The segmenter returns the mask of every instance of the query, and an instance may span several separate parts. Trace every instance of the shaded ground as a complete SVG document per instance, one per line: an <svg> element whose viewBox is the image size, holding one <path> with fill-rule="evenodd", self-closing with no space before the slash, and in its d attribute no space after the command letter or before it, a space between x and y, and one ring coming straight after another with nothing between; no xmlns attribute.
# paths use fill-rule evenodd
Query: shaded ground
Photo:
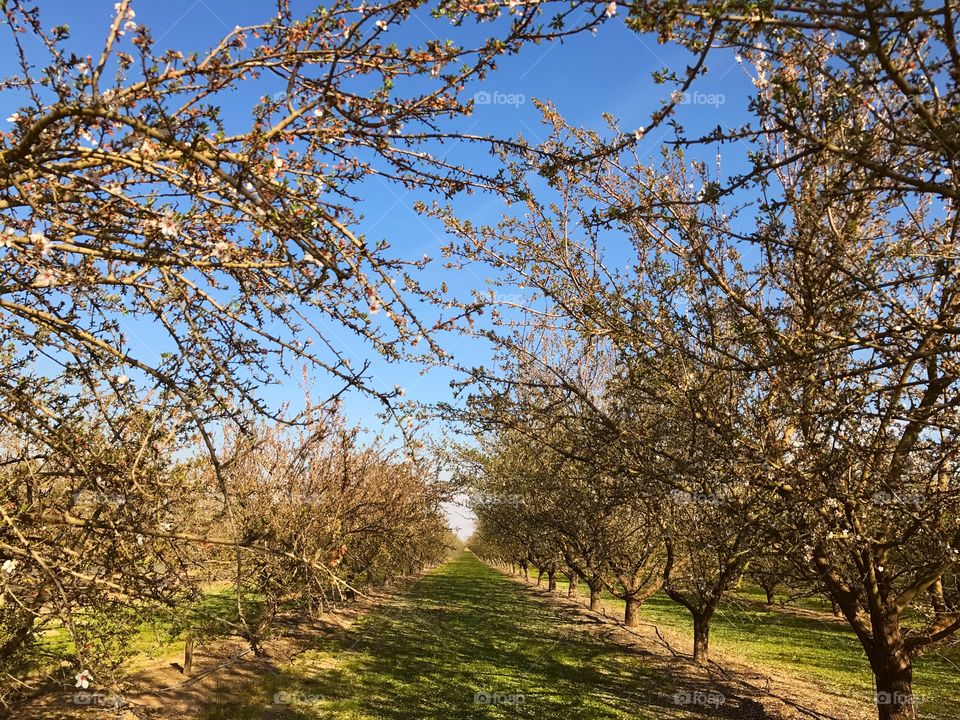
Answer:
<svg viewBox="0 0 960 720"><path fill-rule="evenodd" d="M750 678L766 687L768 677L773 686L811 705L845 718L876 716L872 675L863 649L846 622L833 616L827 603L810 599L800 607L776 605L769 607L758 601L763 596L746 588L730 594L718 610L711 625L711 656L725 668L735 669L740 678ZM941 647L916 659L914 663L914 695L918 702L919 716L925 720L957 720L960 714L960 655L956 647ZM692 621L688 611L659 592L641 607L641 621L653 624L679 653L692 653ZM604 593L604 605L611 618L622 618L623 602ZM653 635L646 625L639 633L648 639ZM566 583L558 583L565 593Z"/></svg>
<svg viewBox="0 0 960 720"><path fill-rule="evenodd" d="M209 720L337 718L355 720L440 720L505 717L582 719L727 718L743 720L793 717L791 713L765 712L758 702L735 687L708 677L681 660L657 658L648 651L615 644L592 631L601 623L583 615L575 607L565 608L538 601L526 589L466 553L423 578L376 614L367 617L342 638L333 639L301 655L279 674L264 678L244 702L227 703L207 711Z"/></svg>

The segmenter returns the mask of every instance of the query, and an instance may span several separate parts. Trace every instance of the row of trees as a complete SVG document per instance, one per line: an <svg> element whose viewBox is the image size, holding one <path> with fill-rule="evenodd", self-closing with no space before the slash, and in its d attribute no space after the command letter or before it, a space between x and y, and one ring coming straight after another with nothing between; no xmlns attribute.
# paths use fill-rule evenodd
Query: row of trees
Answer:
<svg viewBox="0 0 960 720"><path fill-rule="evenodd" d="M447 157L450 142L496 147L495 138L460 134L443 126L471 113L462 89L527 44L602 23L602 7L587 3L546 16L532 5L512 8L502 21L482 6L400 0L376 4L338 0L304 13L279 0L258 23L233 28L206 48L164 48L129 0L106 4L101 38L77 37L28 1L0 1L5 70L0 86L9 115L0 136L0 658L0 703L37 686L58 663L103 685L115 674L137 619L166 608L189 636L201 631L198 598L209 580L228 580L237 598L228 625L259 653L275 615L291 604L319 613L331 599L438 560L450 538L438 506L443 492L402 422L402 451L384 440L365 441L341 418L340 401L353 391L381 401L385 419L401 420L402 390L376 381L369 360L350 362L358 344L382 360L442 352L432 331L456 318L413 314L426 297L415 276L427 260L396 255L386 241L366 238L359 230L364 183L375 181L449 198L464 190L510 194L506 174L478 172ZM285 409L263 390L301 369L321 398L301 414ZM436 39L472 23L487 27L465 45ZM64 632L73 642L52 649L48 638Z"/></svg>
<svg viewBox="0 0 960 720"><path fill-rule="evenodd" d="M960 394L957 112L960 108L960 69L954 4L933 8L885 3L707 3L633 3L627 24L686 46L699 58L686 75L665 73L665 82L703 74L721 44L733 50L755 85L746 124L694 136L675 122L673 138L653 161L637 152L646 131L612 126L614 141L568 125L550 105L542 109L553 134L542 145L510 156L525 197L495 226L476 226L444 208L434 209L457 239L448 248L454 261L486 264L502 297L527 296L523 308L475 296L464 307L492 306L492 323L476 332L492 342L497 358L486 366L464 366L468 401L445 410L477 440L462 456L461 475L477 491L482 548L492 557L572 571L594 588L609 587L627 601L627 621L634 619L636 605L660 587L694 616L696 659L706 660L710 617L723 595L744 573L769 571L768 552L783 560L793 580L826 593L858 637L873 669L883 719L913 718L912 660L960 630L960 483L956 470Z"/></svg>
<svg viewBox="0 0 960 720"><path fill-rule="evenodd" d="M263 654L263 642L279 630L278 621L292 613L318 616L333 604L398 576L414 573L445 558L452 541L440 505L447 491L423 463L418 465L377 441L365 441L337 415L313 420L297 431L270 426L230 435L217 450L222 466L216 473L205 455L170 452L178 429L169 419L148 411L117 416L107 428L76 419L70 421L72 453L67 457L25 435L4 436L0 485L5 497L0 547L5 559L0 577L0 671L5 676L3 704L49 680L85 672L99 690L123 691L125 661L138 645L132 641L146 623L161 628L160 636L186 641L185 669L188 673L194 640L213 633L240 635L255 654ZM233 602L210 603L210 592ZM50 432L67 432L63 419Z"/></svg>

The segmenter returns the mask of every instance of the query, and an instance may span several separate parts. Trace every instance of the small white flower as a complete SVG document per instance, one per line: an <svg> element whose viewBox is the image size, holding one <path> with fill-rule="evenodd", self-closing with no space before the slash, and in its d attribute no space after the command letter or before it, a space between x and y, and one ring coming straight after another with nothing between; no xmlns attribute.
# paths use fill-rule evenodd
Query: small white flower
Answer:
<svg viewBox="0 0 960 720"><path fill-rule="evenodd" d="M738 63L742 64L743 60L742 56L738 53L736 53L734 57L735 61Z"/></svg>
<svg viewBox="0 0 960 720"><path fill-rule="evenodd" d="M387 29L387 22L383 20L378 20L375 24L377 28L381 30L382 31Z"/></svg>
<svg viewBox="0 0 960 720"><path fill-rule="evenodd" d="M635 140L640 141L644 137L645 131L645 127L640 127L634 132L634 136Z"/></svg>
<svg viewBox="0 0 960 720"><path fill-rule="evenodd" d="M614 17L617 13L617 4L616 0L613 0L607 4L605 10L605 15L608 19Z"/></svg>
<svg viewBox="0 0 960 720"><path fill-rule="evenodd" d="M9 560L5 560L0 568L5 574L10 575L14 573L16 569L18 564L16 560L12 559L7 559Z"/></svg>
<svg viewBox="0 0 960 720"><path fill-rule="evenodd" d="M124 374L120 374L122 375L117 376L115 380L118 385L123 386L129 383L130 380L128 376Z"/></svg>
<svg viewBox="0 0 960 720"><path fill-rule="evenodd" d="M177 237L180 232L180 227L172 210L169 209L164 212L163 216L159 222L160 233L167 237Z"/></svg>
<svg viewBox="0 0 960 720"><path fill-rule="evenodd" d="M406 394L406 392L404 388L398 384L394 386L394 390L396 394L402 397Z"/></svg>
<svg viewBox="0 0 960 720"><path fill-rule="evenodd" d="M133 31L137 30L137 25L135 21L131 20L127 20L124 25L124 29L128 31Z"/></svg>
<svg viewBox="0 0 960 720"><path fill-rule="evenodd" d="M83 689L88 689L90 685L93 680L92 676L87 670L83 670L76 675L76 683L75 687Z"/></svg>
<svg viewBox="0 0 960 720"><path fill-rule="evenodd" d="M229 254L232 248L231 244L225 241L221 241L216 243L213 250L213 255L219 258L223 258Z"/></svg>
<svg viewBox="0 0 960 720"><path fill-rule="evenodd" d="M12 228L5 228L1 234L0 232L0 247L13 249L17 246L14 240L14 232Z"/></svg>
<svg viewBox="0 0 960 720"><path fill-rule="evenodd" d="M56 272L50 269L44 269L38 273L33 282L33 287L44 288L54 286L58 284L58 276Z"/></svg>
<svg viewBox="0 0 960 720"><path fill-rule="evenodd" d="M21 116L17 113L12 114L6 118L7 122L11 123L15 123L19 121Z"/></svg>
<svg viewBox="0 0 960 720"><path fill-rule="evenodd" d="M313 115L317 117L322 117L324 113L324 109L320 107L318 107L313 110Z"/></svg>
<svg viewBox="0 0 960 720"><path fill-rule="evenodd" d="M32 244L40 250L41 256L47 256L50 252L52 248L52 243L42 232L34 232L30 234L30 240Z"/></svg>

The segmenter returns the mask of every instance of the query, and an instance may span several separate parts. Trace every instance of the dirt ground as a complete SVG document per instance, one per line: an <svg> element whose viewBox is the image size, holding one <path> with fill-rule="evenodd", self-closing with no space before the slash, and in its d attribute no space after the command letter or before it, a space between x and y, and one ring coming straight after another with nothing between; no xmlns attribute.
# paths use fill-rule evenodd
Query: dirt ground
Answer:
<svg viewBox="0 0 960 720"><path fill-rule="evenodd" d="M692 663L692 639L674 631L643 622L637 628L626 628L617 617L619 612L605 605L600 613L589 610L586 597L567 597L565 592L551 592L531 580L528 584L521 576L498 568L502 574L524 587L531 596L540 602L551 603L572 613L580 630L602 638L606 641L630 647L647 657L652 667L667 671L708 692L717 692L728 698L738 698L741 708L755 704L755 714L742 716L743 720L753 717L761 718L845 720L876 720L876 707L828 690L810 680L746 663L739 658L712 647L710 664L705 669Z"/></svg>

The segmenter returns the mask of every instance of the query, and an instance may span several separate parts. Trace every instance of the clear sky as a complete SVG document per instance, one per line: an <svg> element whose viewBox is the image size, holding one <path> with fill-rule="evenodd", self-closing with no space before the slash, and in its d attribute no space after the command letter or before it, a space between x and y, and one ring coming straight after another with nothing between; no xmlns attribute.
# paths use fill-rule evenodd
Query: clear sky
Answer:
<svg viewBox="0 0 960 720"><path fill-rule="evenodd" d="M571 123L598 129L606 128L603 113L613 114L625 130L645 126L673 88L652 83L651 73L668 66L682 70L692 60L684 50L629 31L624 25L625 7L594 34L586 33L558 43L530 46L517 56L505 58L487 79L467 87L464 94L478 99L473 116L457 126L469 132L511 137L520 134L533 143L543 139L546 132L532 99L551 100ZM262 22L276 11L271 0L132 0L137 22L150 26L158 49L168 47L186 51L207 49L236 26ZM376 179L364 190L362 230L371 242L385 237L397 254L417 259L425 254L435 258L444 239L441 226L414 213L413 203L424 196ZM751 82L730 51L717 51L711 58L708 76L700 81L689 103L681 107L679 118L688 131L743 122ZM40 6L45 27L67 23L71 28L71 45L79 55L98 54L113 13L113 0L46 0ZM410 399L426 403L449 399L451 374L435 369L423 375L420 367L374 363L375 371L384 386L403 385ZM448 21L414 17L396 30L402 43L469 34L478 40L486 26L469 26L457 32ZM437 285L445 279L453 292L466 295L471 288L484 289L484 270L467 268L452 275L442 270L442 262L434 262L427 272L427 280ZM475 222L495 222L503 210L501 202L488 196L461 197L453 202L459 213ZM349 397L345 409L353 420L376 430L378 403L360 396ZM446 348L456 356L477 360L487 356L489 350L468 339L454 337ZM491 159L483 148L465 145L451 149L451 156L465 163L489 166ZM329 328L339 346L353 353L358 366L367 355L367 348L340 328ZM249 114L249 106L228 96L224 102L224 118L244 122ZM291 378L289 385L272 389L269 394L278 401L303 398L299 378ZM655 156L669 129L646 136L639 151ZM451 521L465 537L473 526L469 514L453 510ZM0 70L12 72L13 54L0 46ZM316 3L296 2L293 7L301 14ZM142 337L143 350L154 342L151 337ZM17 109L5 106L1 119Z"/></svg>

